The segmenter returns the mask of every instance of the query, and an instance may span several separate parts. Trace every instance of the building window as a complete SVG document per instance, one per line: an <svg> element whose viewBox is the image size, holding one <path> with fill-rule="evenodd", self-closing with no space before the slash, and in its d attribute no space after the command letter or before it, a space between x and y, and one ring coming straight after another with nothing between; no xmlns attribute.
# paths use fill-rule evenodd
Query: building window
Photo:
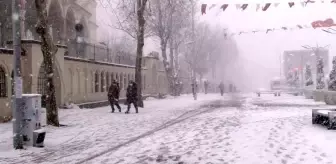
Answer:
<svg viewBox="0 0 336 164"><path fill-rule="evenodd" d="M1 65L0 67L0 97L7 97L7 87L6 83L7 85L6 81L7 79L6 77L6 73L3 67Z"/></svg>
<svg viewBox="0 0 336 164"><path fill-rule="evenodd" d="M95 91L96 93L99 92L99 76L98 72L95 72L95 78L94 83L95 81L94 85L95 83Z"/></svg>
<svg viewBox="0 0 336 164"><path fill-rule="evenodd" d="M128 81L132 80L130 74L128 74L127 81L130 82Z"/></svg>
<svg viewBox="0 0 336 164"><path fill-rule="evenodd" d="M124 87L125 91L127 87L126 88L127 84L127 80L126 77L127 79L126 74L125 73L123 77L124 85L125 89Z"/></svg>
<svg viewBox="0 0 336 164"><path fill-rule="evenodd" d="M143 88L145 91L146 87L146 76L144 74L143 79Z"/></svg>
<svg viewBox="0 0 336 164"><path fill-rule="evenodd" d="M105 79L104 72L101 72L101 92L104 92L105 84Z"/></svg>
<svg viewBox="0 0 336 164"><path fill-rule="evenodd" d="M121 73L118 80L120 85L120 86L121 91L124 87L123 82L123 74Z"/></svg>
<svg viewBox="0 0 336 164"><path fill-rule="evenodd" d="M46 98L47 92L47 87L49 87L45 84L47 84L47 75L45 71L45 66L44 62L43 62L40 67L38 77L38 83L37 90L38 94L41 94L41 106L44 107L46 106L46 102L47 96Z"/></svg>
<svg viewBox="0 0 336 164"><path fill-rule="evenodd" d="M12 69L11 76L11 90L13 96L14 94L14 72Z"/></svg>
<svg viewBox="0 0 336 164"><path fill-rule="evenodd" d="M110 85L110 77L108 72L106 72L106 86L107 90L106 88L107 91Z"/></svg>
<svg viewBox="0 0 336 164"><path fill-rule="evenodd" d="M120 85L119 81L119 77L118 73L116 73L116 78L115 76L116 83L117 81Z"/></svg>
<svg viewBox="0 0 336 164"><path fill-rule="evenodd" d="M114 73L111 73L111 84L114 79L115 81L114 77Z"/></svg>

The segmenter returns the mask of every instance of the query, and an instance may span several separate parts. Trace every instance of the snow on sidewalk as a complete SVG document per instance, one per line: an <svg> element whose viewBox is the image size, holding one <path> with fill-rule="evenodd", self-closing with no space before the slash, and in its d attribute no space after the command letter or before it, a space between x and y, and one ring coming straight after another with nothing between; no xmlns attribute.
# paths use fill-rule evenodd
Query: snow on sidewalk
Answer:
<svg viewBox="0 0 336 164"><path fill-rule="evenodd" d="M198 100L194 101L191 95L186 95L176 98L171 97L161 100L147 100L144 108L139 109L140 114L134 114L134 109L131 109L131 114L127 115L117 112L112 115L110 107L105 107L93 109L68 109L60 110L60 122L68 126L59 128L49 127L46 128L47 133L45 143L45 148L28 148L28 150L16 151L12 149L12 123L0 124L0 164L13 163L73 163L96 153L118 145L155 128L170 120L175 118L188 111L196 109L203 104L224 98L216 94L207 94L209 95L200 94ZM123 113L127 107L122 106Z"/></svg>
<svg viewBox="0 0 336 164"><path fill-rule="evenodd" d="M336 141L336 135L335 131L329 131L324 127L311 124L311 107L260 107L250 110L247 105L237 108L227 107L223 108L219 108L211 112L202 114L184 121L179 124L171 126L153 135L141 139L117 150L103 155L89 162L89 164L114 164L145 163L152 164L160 162L163 163L197 163L201 164L205 163L232 164L298 164L331 164L336 163L336 148L333 146ZM295 104L300 104L300 97L290 99ZM277 98L277 102L286 102L286 99Z"/></svg>

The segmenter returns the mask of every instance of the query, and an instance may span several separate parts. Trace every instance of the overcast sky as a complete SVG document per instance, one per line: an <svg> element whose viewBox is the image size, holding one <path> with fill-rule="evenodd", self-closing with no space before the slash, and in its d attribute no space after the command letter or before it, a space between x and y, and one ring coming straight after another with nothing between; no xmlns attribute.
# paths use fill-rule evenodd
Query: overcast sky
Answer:
<svg viewBox="0 0 336 164"><path fill-rule="evenodd" d="M248 1L231 0L201 0L197 11L201 11L200 5L204 3L208 4L208 8L213 4L218 5L211 10L207 9L207 14L202 16L199 14L199 19L212 25L219 25L224 28L228 28L230 32L236 33L242 31L249 31L257 29L263 30L269 28L294 27L298 25L310 25L312 21L319 20L324 20L328 18L336 19L336 4L325 1L323 4L320 0L313 4L309 4L304 7L301 6L300 1L294 1L296 4L290 9L288 5L288 1L268 1L248 0L249 5L245 11L241 11L237 10L235 4L238 3L244 4ZM264 72L265 76L272 76L270 74L279 73L279 67L280 63L279 56L283 51L288 50L301 49L301 45L309 45L314 46L318 44L322 46L330 44L330 59L336 52L336 35L329 34L324 32L320 29L305 29L301 30L295 29L296 30L281 31L277 31L269 33L245 34L234 36L234 38L237 42L240 54L244 59L260 66L268 69L270 72ZM109 19L105 10L101 8L98 8L97 19L98 23L101 27L105 28L113 33L115 33L112 28L103 27ZM256 11L256 4L265 2L281 2L276 8L272 5L267 11ZM146 42L145 53L147 53L154 50L159 51L159 45L152 42ZM225 3L230 5L224 13L219 7L219 6Z"/></svg>

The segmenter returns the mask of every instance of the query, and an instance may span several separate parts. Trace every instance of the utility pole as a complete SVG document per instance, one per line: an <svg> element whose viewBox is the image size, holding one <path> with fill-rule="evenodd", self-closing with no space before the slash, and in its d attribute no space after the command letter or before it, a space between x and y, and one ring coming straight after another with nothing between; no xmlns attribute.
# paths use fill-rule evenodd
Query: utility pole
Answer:
<svg viewBox="0 0 336 164"><path fill-rule="evenodd" d="M13 62L14 82L14 86L15 90L14 91L15 93L13 99L13 106L12 104L14 118L13 121L13 145L15 149L23 149L22 124L23 126L23 114L21 102L22 102L22 88L21 67L21 60L20 62L21 54L21 29L20 24L21 16L20 12L21 10L22 4L18 3L18 0L12 0L12 16L13 44ZM20 1L21 3L24 1Z"/></svg>

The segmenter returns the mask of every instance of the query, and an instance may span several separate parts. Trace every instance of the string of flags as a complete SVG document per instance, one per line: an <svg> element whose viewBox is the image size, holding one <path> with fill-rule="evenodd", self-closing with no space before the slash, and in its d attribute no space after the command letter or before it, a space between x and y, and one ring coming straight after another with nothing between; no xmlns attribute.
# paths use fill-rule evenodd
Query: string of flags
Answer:
<svg viewBox="0 0 336 164"><path fill-rule="evenodd" d="M310 24L312 25L298 25L291 27L284 26L279 28L271 28L262 30L258 30L242 31L236 33L232 33L228 34L226 30L228 29L223 29L225 30L224 34L225 38L230 37L237 35L247 34L264 33L268 34L269 33L274 31L281 30L286 31L286 30L305 29L310 29L325 28L329 28L328 30L324 29L321 29L325 32L333 34L336 34L336 30L331 28L332 27L336 26L332 18L329 18L325 20L320 20L314 21ZM332 30L334 31L329 31Z"/></svg>
<svg viewBox="0 0 336 164"><path fill-rule="evenodd" d="M242 10L242 11L246 10L249 6L252 6L252 4L244 3L245 4L225 4L221 5L213 4L209 7L209 11L210 10L214 8L219 6L221 10L226 11L229 6L229 5L233 5L235 6L237 10ZM257 3L255 6L255 10L257 11L261 10L263 11L267 11L273 5L274 8L278 7L280 3L278 2L274 3L267 3L261 4L263 3ZM288 7L291 8L294 6L298 3L303 7L307 6L308 4L312 4L317 2L314 0L305 0L307 1L299 2L288 2ZM208 4L202 4L201 7L201 11L202 15L205 14L206 14ZM336 3L336 0L330 0L330 3ZM326 1L322 0L320 1L323 3Z"/></svg>

